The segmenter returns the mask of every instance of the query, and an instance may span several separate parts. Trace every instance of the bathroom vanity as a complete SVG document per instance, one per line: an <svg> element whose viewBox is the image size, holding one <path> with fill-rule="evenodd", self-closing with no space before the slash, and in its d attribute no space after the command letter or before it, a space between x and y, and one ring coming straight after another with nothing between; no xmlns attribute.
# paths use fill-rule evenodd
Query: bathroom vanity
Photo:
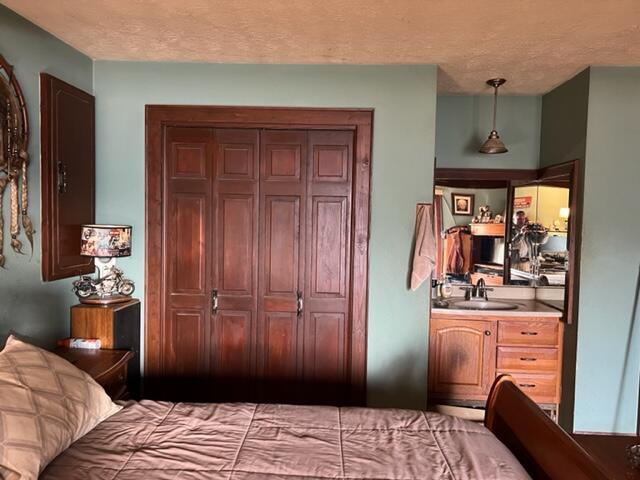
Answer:
<svg viewBox="0 0 640 480"><path fill-rule="evenodd" d="M504 373L512 374L523 391L555 417L561 397L561 379L563 332L562 311L538 300L509 300L518 306L512 310L462 310L455 307L456 299L451 299L449 308L432 307L429 337L429 401L466 406L482 406L486 400L492 383L497 376Z"/></svg>

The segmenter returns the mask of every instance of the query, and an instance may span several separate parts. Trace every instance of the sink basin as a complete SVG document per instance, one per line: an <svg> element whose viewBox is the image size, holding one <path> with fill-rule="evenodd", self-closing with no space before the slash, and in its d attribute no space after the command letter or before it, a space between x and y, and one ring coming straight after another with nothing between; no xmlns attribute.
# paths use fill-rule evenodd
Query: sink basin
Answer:
<svg viewBox="0 0 640 480"><path fill-rule="evenodd" d="M452 302L449 307L455 309L472 310L513 310L518 308L518 305L510 303L498 301L476 300L462 300L460 301Z"/></svg>

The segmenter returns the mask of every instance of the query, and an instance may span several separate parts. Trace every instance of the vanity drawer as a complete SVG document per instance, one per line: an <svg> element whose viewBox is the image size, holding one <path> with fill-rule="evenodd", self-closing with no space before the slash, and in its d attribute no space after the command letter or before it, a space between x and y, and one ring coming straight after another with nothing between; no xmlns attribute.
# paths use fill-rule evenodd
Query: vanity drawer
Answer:
<svg viewBox="0 0 640 480"><path fill-rule="evenodd" d="M498 324L498 343L500 344L542 346L554 346L558 344L558 322L534 321L516 321L510 320L508 321L500 321Z"/></svg>
<svg viewBox="0 0 640 480"><path fill-rule="evenodd" d="M497 350L497 370L507 370L556 372L558 368L558 348L535 348L513 347L499 346Z"/></svg>
<svg viewBox="0 0 640 480"><path fill-rule="evenodd" d="M502 371L498 373L507 373L511 375L520 389L535 401L542 403L555 403L557 400L556 396L557 388L557 374L548 374L518 373L506 371Z"/></svg>

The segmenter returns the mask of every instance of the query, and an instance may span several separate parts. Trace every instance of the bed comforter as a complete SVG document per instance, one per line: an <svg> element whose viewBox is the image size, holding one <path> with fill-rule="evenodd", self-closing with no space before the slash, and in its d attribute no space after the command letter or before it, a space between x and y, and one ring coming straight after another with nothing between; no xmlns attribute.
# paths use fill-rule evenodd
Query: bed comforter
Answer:
<svg viewBox="0 0 640 480"><path fill-rule="evenodd" d="M481 425L440 414L408 410L320 407L256 404L198 404L143 401L130 405L100 424L59 456L46 469L40 478L48 480L127 479L162 480L166 479L249 480L370 479L381 480L439 479L450 480L473 479L520 479L529 477L507 448Z"/></svg>

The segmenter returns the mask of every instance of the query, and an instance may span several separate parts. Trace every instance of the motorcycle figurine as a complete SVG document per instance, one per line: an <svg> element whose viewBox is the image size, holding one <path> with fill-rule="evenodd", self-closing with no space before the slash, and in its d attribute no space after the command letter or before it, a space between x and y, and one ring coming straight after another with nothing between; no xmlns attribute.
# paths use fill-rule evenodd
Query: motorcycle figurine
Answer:
<svg viewBox="0 0 640 480"><path fill-rule="evenodd" d="M117 296L130 296L135 290L134 284L131 280L123 278L123 271L114 266L107 275L98 279L94 279L89 276L81 276L79 280L73 282L73 292L81 299L85 299L94 296L101 298L107 298Z"/></svg>

